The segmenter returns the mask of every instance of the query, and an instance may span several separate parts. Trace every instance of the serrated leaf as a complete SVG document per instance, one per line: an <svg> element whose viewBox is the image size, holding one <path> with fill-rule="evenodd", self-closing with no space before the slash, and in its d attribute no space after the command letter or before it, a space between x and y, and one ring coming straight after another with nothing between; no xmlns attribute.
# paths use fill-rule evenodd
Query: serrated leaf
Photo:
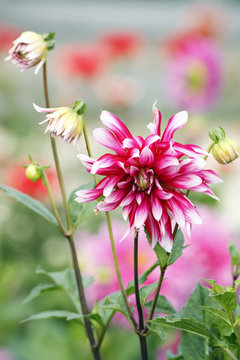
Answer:
<svg viewBox="0 0 240 360"><path fill-rule="evenodd" d="M183 356L184 360L201 360L206 359L205 353L206 343L207 339L204 338L184 331L182 333L181 340L179 346L179 348Z"/></svg>
<svg viewBox="0 0 240 360"><path fill-rule="evenodd" d="M237 306L237 296L235 293L231 292L224 292L223 294L213 295L212 294L212 298L216 300L222 307L226 312L233 312Z"/></svg>
<svg viewBox="0 0 240 360"><path fill-rule="evenodd" d="M201 310L202 309L205 311L209 312L209 313L214 315L214 317L218 317L223 320L228 324L231 325L229 319L227 315L223 310L209 306L201 306Z"/></svg>
<svg viewBox="0 0 240 360"><path fill-rule="evenodd" d="M54 291L61 289L62 288L53 284L39 284L31 290L29 294L25 299L23 302L23 304L24 304L36 298L42 294L47 292Z"/></svg>
<svg viewBox="0 0 240 360"><path fill-rule="evenodd" d="M19 191L4 185L0 185L0 189L4 191L6 195L7 195L13 199L20 203L29 209L36 213L42 217L50 223L58 228L58 224L53 214L39 201Z"/></svg>
<svg viewBox="0 0 240 360"><path fill-rule="evenodd" d="M98 202L97 200L89 202L83 203L79 203L75 200L76 198L76 192L80 190L89 189L93 188L94 184L91 183L86 185L81 186L74 190L71 194L68 202L70 215L71 217L72 223L75 228L91 213L93 213L96 206Z"/></svg>
<svg viewBox="0 0 240 360"><path fill-rule="evenodd" d="M48 272L43 269L39 268L36 272L39 274L44 275L48 277L53 281L55 285L59 286L63 287L62 288L67 294L70 297L78 311L80 312L80 310L78 292L76 280L74 270L70 269L66 269L62 271L56 272ZM92 284L94 280L93 276L88 278L82 276L84 289L85 288L86 288Z"/></svg>
<svg viewBox="0 0 240 360"><path fill-rule="evenodd" d="M169 255L167 251L158 243L156 243L155 247L153 249L156 254L156 255L158 259L161 270L163 270L166 266L168 263L169 259Z"/></svg>
<svg viewBox="0 0 240 360"><path fill-rule="evenodd" d="M193 318L182 318L178 316L165 316L167 317L158 318L154 318L156 319L150 321L150 323L154 323L155 325L159 325L158 324L162 327L174 328L175 329L182 330L198 335L202 337L208 338L209 336L208 330L207 330L206 326L195 319Z"/></svg>
<svg viewBox="0 0 240 360"><path fill-rule="evenodd" d="M142 307L144 307L145 303L147 300L147 299L153 292L155 290L158 283L158 281L154 282L154 283L144 286L139 290L140 300Z"/></svg>
<svg viewBox="0 0 240 360"><path fill-rule="evenodd" d="M165 296L161 295L159 295L157 301L155 309L155 313L161 313L171 315L176 314L177 312L172 305L167 299ZM150 311L152 304L152 300L145 304L145 307Z"/></svg>
<svg viewBox="0 0 240 360"><path fill-rule="evenodd" d="M63 310L53 310L51 311L46 311L36 314L33 315L21 321L22 323L34 320L50 319L55 318L62 318L68 320L66 321L74 320L82 318L81 314L73 313Z"/></svg>
<svg viewBox="0 0 240 360"><path fill-rule="evenodd" d="M180 229L178 229L173 242L173 246L169 257L168 264L169 265L173 264L182 254L184 248L183 243L184 245L184 237Z"/></svg>

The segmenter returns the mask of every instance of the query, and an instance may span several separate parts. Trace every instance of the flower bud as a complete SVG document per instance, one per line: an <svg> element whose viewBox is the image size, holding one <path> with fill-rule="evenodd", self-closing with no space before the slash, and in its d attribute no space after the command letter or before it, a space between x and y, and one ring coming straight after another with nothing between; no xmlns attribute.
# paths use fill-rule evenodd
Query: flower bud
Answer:
<svg viewBox="0 0 240 360"><path fill-rule="evenodd" d="M212 148L212 153L215 159L221 164L227 164L239 157L240 148L238 144L235 139L227 138L225 138L215 143Z"/></svg>
<svg viewBox="0 0 240 360"><path fill-rule="evenodd" d="M225 137L225 132L223 128L219 126L218 127L214 129L210 129L209 133L209 137L215 142L217 142L224 139Z"/></svg>
<svg viewBox="0 0 240 360"><path fill-rule="evenodd" d="M31 31L25 31L13 42L13 46L9 51L9 56L5 60L9 60L13 63L21 67L21 71L37 65L35 72L36 75L37 73L46 60L48 50L52 49L54 45L54 33L46 34L41 35Z"/></svg>
<svg viewBox="0 0 240 360"><path fill-rule="evenodd" d="M42 172L41 171L36 165L32 164L31 164L27 166L25 173L26 177L33 182L35 182L39 180L42 176Z"/></svg>
<svg viewBox="0 0 240 360"><path fill-rule="evenodd" d="M50 108L42 108L33 103L33 105L36 111L43 113L48 113L45 120L40 123L41 124L48 122L48 125L44 133L49 132L54 136L57 136L69 143L73 142L74 145L76 145L82 133L84 120L83 115L86 109L86 104L82 100L74 102L73 108L66 107Z"/></svg>

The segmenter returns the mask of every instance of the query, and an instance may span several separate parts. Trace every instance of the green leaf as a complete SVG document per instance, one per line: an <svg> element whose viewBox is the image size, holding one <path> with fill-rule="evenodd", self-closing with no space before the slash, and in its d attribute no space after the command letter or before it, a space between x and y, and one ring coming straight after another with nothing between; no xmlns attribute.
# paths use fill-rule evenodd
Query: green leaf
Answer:
<svg viewBox="0 0 240 360"><path fill-rule="evenodd" d="M229 250L231 258L232 266L237 265L235 266L240 266L240 255L238 250L235 244L231 241L229 243Z"/></svg>
<svg viewBox="0 0 240 360"><path fill-rule="evenodd" d="M184 360L201 360L206 359L205 352L205 346L207 339L201 338L203 337L193 335L187 332L183 331L181 338L180 345L179 343L179 348L183 356Z"/></svg>
<svg viewBox="0 0 240 360"><path fill-rule="evenodd" d="M80 308L79 301L77 285L74 270L70 269L66 269L62 271L58 272L48 272L43 269L40 268L36 270L37 274L39 274L44 275L50 278L54 283L56 285L61 287L71 299L78 311L80 312ZM83 279L83 284L84 288L88 287L93 283L94 279L93 277L85 278L87 277L82 277Z"/></svg>
<svg viewBox="0 0 240 360"><path fill-rule="evenodd" d="M20 203L29 209L41 216L50 223L58 228L58 224L53 214L39 201L19 191L4 185L0 185L0 189L1 189L10 197L14 199L19 203Z"/></svg>
<svg viewBox="0 0 240 360"><path fill-rule="evenodd" d="M165 296L161 295L159 295L157 301L155 309L155 313L160 313L172 315L177 313L177 312L172 305L167 299ZM152 300L145 304L145 307L150 311L152 304Z"/></svg>
<svg viewBox="0 0 240 360"><path fill-rule="evenodd" d="M167 266L169 259L169 253L158 243L156 243L155 247L153 249L156 254L156 255L158 259L161 270L163 270Z"/></svg>
<svg viewBox="0 0 240 360"><path fill-rule="evenodd" d="M38 285L32 289L28 296L27 296L23 302L23 304L24 304L36 298L42 294L47 292L54 291L61 289L61 287L51 284L40 284Z"/></svg>
<svg viewBox="0 0 240 360"><path fill-rule="evenodd" d="M215 319L217 317L219 318L226 322L227 324L231 325L228 317L226 313L222 310L214 307L208 306L201 306L201 310L202 308L203 310L209 312L212 316L213 314Z"/></svg>
<svg viewBox="0 0 240 360"><path fill-rule="evenodd" d="M76 228L89 214L94 212L94 208L95 208L98 202L97 200L89 202L83 203L79 203L75 200L76 198L76 192L80 190L87 189L91 189L95 186L91 183L86 185L81 186L74 190L71 194L68 202L71 219L74 227Z"/></svg>
<svg viewBox="0 0 240 360"><path fill-rule="evenodd" d="M172 265L182 254L182 252L184 248L183 243L184 245L184 237L180 229L178 229L173 242L173 246L169 257L168 264L168 265Z"/></svg>
<svg viewBox="0 0 240 360"><path fill-rule="evenodd" d="M180 354L174 355L174 353L173 355L171 351L167 351L166 356L166 360L184 360L183 356Z"/></svg>
<svg viewBox="0 0 240 360"><path fill-rule="evenodd" d="M101 304L99 306L100 309L111 310L122 313L129 321L129 317L128 313L124 300L120 291L113 293L102 300Z"/></svg>
<svg viewBox="0 0 240 360"><path fill-rule="evenodd" d="M167 316L165 317L159 318L155 318L155 319L150 321L150 322L155 324L156 325L160 325L161 328L164 327L187 331L187 332L198 335L202 337L206 338L210 337L207 329L205 325L193 318L182 318L178 316Z"/></svg>
<svg viewBox="0 0 240 360"><path fill-rule="evenodd" d="M145 303L146 303L147 299L153 292L155 290L158 283L158 281L155 282L149 285L143 286L139 291L140 299L142 307L144 307Z"/></svg>
<svg viewBox="0 0 240 360"><path fill-rule="evenodd" d="M82 318L81 314L73 313L63 310L54 310L52 311L46 311L36 314L33 315L21 321L22 323L34 320L50 319L55 318L62 318L68 320L66 321L74 320Z"/></svg>

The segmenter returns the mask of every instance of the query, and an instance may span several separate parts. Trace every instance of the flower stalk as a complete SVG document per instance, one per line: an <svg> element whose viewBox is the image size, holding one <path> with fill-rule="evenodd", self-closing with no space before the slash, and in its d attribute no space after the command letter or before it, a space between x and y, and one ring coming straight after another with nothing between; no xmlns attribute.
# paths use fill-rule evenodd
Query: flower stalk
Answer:
<svg viewBox="0 0 240 360"><path fill-rule="evenodd" d="M139 321L139 329L138 333L140 344L141 352L141 356L142 360L146 360L148 359L146 338L143 333L144 328L144 324L143 313L141 304L140 299L139 289L138 272L138 236L139 230L135 228L134 239L134 282L135 292L136 304L138 313Z"/></svg>
<svg viewBox="0 0 240 360"><path fill-rule="evenodd" d="M74 240L74 231L71 219L67 200L62 173L58 156L56 144L55 139L50 135L52 149L59 182L66 216L68 229L68 234L64 230L63 234L67 239L70 247L72 259L77 285L79 297L80 302L83 315L83 319L85 327L90 344L93 356L95 360L101 360L99 349L96 345L94 336L90 321L88 317L87 317L89 313L85 297L83 284L81 272L79 267L75 245ZM47 74L46 61L43 65L43 77L44 93L45 97L46 107L50 107L49 97L48 93ZM58 213L56 209L52 195L50 190L50 200L54 209L54 213L59 219Z"/></svg>

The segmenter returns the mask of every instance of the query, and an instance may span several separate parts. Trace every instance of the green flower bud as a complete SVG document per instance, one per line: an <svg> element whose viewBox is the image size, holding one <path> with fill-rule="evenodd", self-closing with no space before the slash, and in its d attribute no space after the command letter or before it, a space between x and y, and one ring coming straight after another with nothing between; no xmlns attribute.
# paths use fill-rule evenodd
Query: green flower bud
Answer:
<svg viewBox="0 0 240 360"><path fill-rule="evenodd" d="M235 139L228 138L224 138L224 139L217 142L213 145L212 149L212 153L215 159L221 164L227 164L239 157L240 148L238 144Z"/></svg>
<svg viewBox="0 0 240 360"><path fill-rule="evenodd" d="M31 164L27 166L25 173L27 178L33 182L35 182L39 180L42 176L42 172L41 171L36 165L32 164Z"/></svg>
<svg viewBox="0 0 240 360"><path fill-rule="evenodd" d="M215 142L217 142L224 139L225 137L225 132L223 128L219 126L220 127L214 128L216 129L211 129L209 132L209 137Z"/></svg>

